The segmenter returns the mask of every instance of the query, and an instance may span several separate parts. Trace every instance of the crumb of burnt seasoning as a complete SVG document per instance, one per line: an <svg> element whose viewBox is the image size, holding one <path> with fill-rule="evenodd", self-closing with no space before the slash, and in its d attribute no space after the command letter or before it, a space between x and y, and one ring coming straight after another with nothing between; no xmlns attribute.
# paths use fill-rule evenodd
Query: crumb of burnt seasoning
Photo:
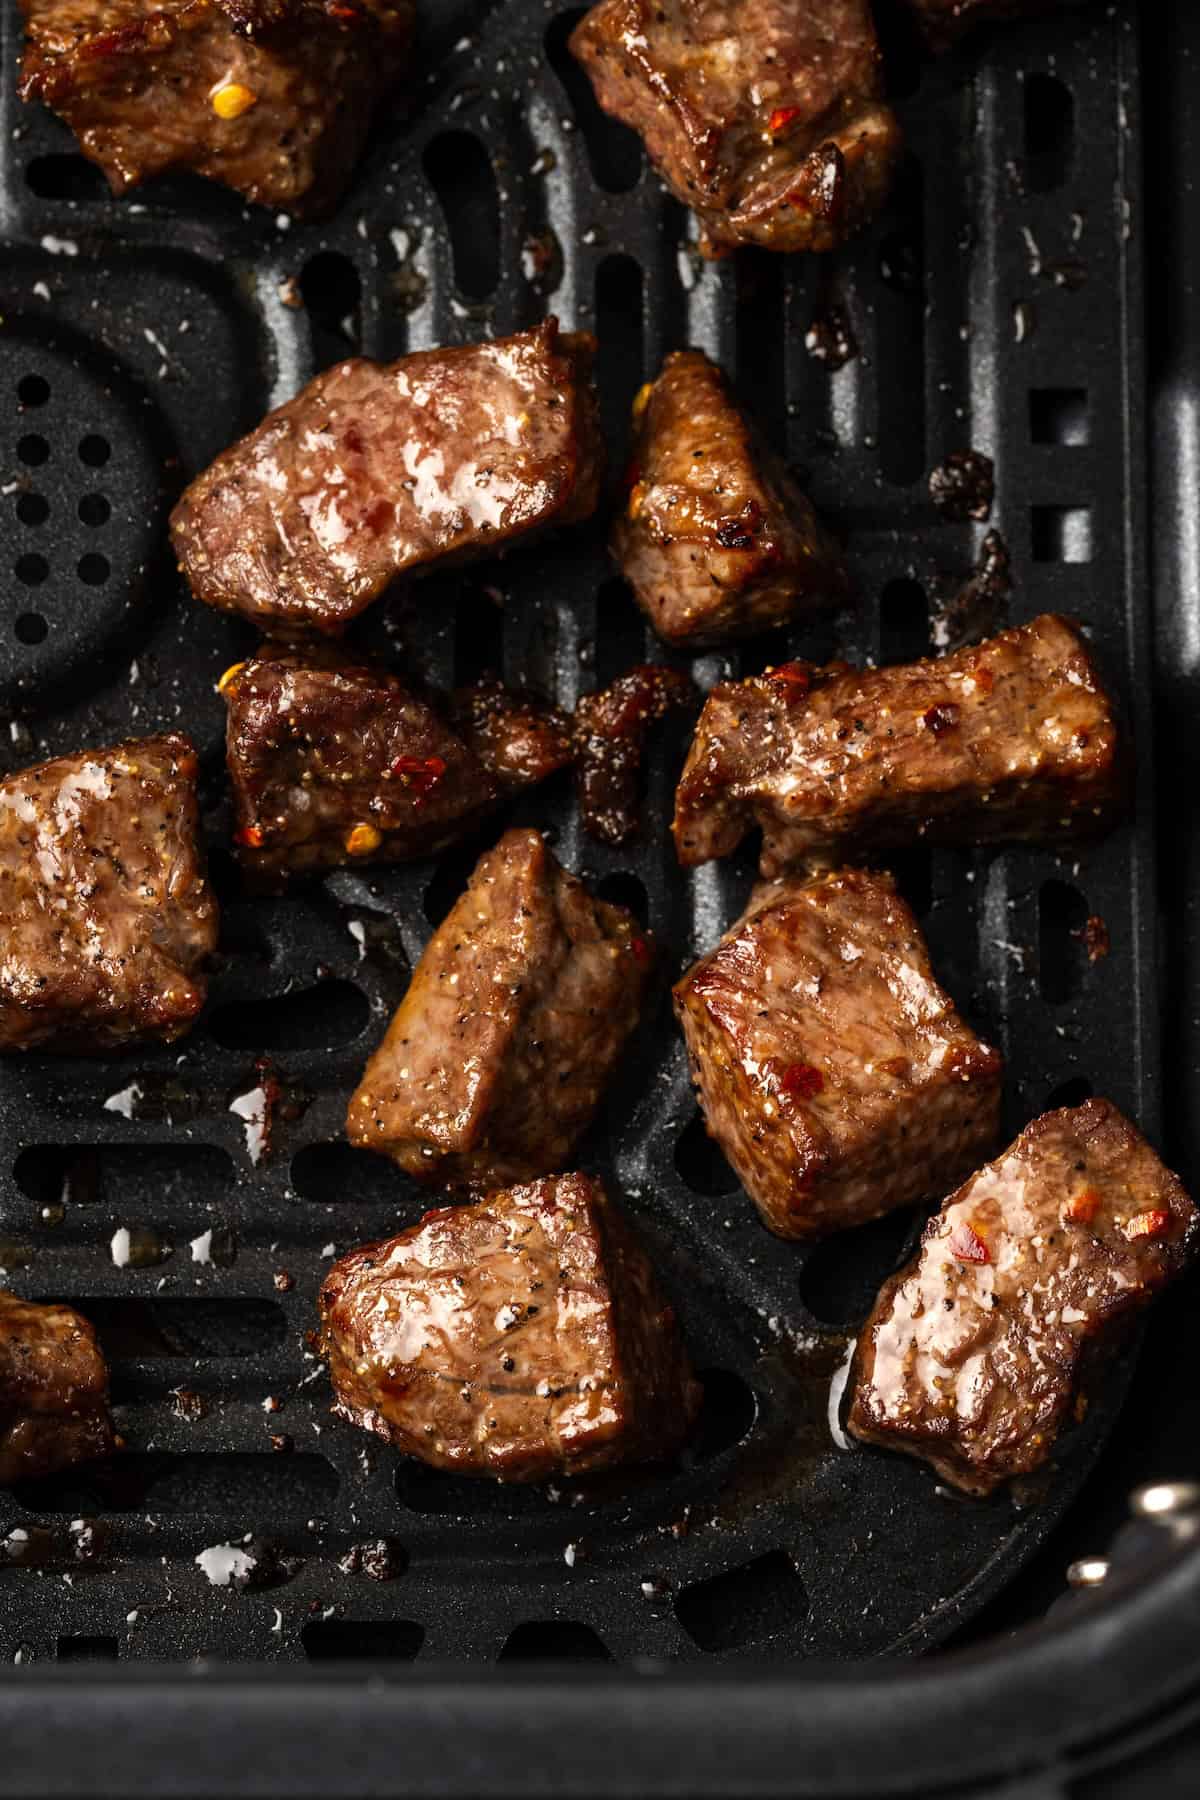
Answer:
<svg viewBox="0 0 1200 1800"><path fill-rule="evenodd" d="M286 1453L292 1451L294 1447L294 1440L290 1435L282 1433L272 1433L269 1439L272 1451L276 1453Z"/></svg>
<svg viewBox="0 0 1200 1800"><path fill-rule="evenodd" d="M1083 927L1073 934L1082 942L1090 963L1095 964L1108 956L1111 946L1110 934L1105 921L1101 915L1093 914L1088 917Z"/></svg>
<svg viewBox="0 0 1200 1800"><path fill-rule="evenodd" d="M337 1564L344 1574L360 1574L372 1580L383 1582L395 1579L404 1574L408 1561L407 1554L397 1541L386 1537L352 1545Z"/></svg>
<svg viewBox="0 0 1200 1800"><path fill-rule="evenodd" d="M929 477L929 491L931 499L944 518L956 521L974 520L982 522L989 518L994 496L994 466L992 460L981 452L969 450L950 453L941 464L933 469Z"/></svg>
<svg viewBox="0 0 1200 1800"><path fill-rule="evenodd" d="M287 1293L292 1291L295 1285L294 1276L287 1270L279 1270L273 1274L273 1283L275 1290L281 1293Z"/></svg>
<svg viewBox="0 0 1200 1800"><path fill-rule="evenodd" d="M846 311L841 305L835 303L827 307L823 314L814 317L805 335L805 346L809 356L831 372L835 372L859 355L859 346Z"/></svg>
<svg viewBox="0 0 1200 1800"><path fill-rule="evenodd" d="M194 1422L206 1416L208 1411L208 1403L198 1392L182 1387L171 1390L172 1409L177 1418L190 1422Z"/></svg>
<svg viewBox="0 0 1200 1800"><path fill-rule="evenodd" d="M688 675L661 665L636 665L605 689L581 698L576 707L574 729L577 792L585 830L600 841L619 846L638 830L642 763L650 728L673 710L686 707L696 695Z"/></svg>

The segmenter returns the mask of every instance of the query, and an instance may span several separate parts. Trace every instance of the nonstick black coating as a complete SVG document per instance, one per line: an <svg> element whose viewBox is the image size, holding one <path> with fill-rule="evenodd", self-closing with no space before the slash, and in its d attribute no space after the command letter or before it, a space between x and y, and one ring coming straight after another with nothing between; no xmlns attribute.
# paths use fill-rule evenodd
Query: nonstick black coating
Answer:
<svg viewBox="0 0 1200 1800"><path fill-rule="evenodd" d="M687 223L624 131L601 120L564 48L573 13L535 1L434 8L409 116L397 107L332 224L304 228L186 179L112 202L62 126L14 99L17 16L6 4L0 124L0 406L0 686L2 766L171 726L191 731L203 753L207 831L224 911L221 959L205 1018L182 1047L105 1062L12 1058L0 1067L0 1262L21 1292L79 1300L109 1346L126 1454L109 1473L79 1474L4 1500L10 1559L0 1657L232 1659L843 1656L925 1647L957 1628L1020 1568L1085 1480L1123 1388L1124 1370L1036 1488L983 1505L946 1496L919 1465L833 1444L828 1383L880 1280L913 1243L919 1219L895 1218L808 1252L772 1240L699 1129L666 999L581 1157L625 1194L677 1299L709 1395L700 1442L682 1467L595 1492L514 1490L438 1477L328 1418L328 1386L305 1341L328 1257L414 1219L427 1203L398 1172L341 1141L344 1101L429 931L458 893L478 847L393 873L345 873L281 901L247 900L228 857L217 678L254 640L184 595L165 546L164 511L184 481L319 368L357 350L379 357L527 326L548 311L599 334L603 413L618 479L632 396L670 348L698 342L717 357L847 539L862 604L827 627L775 636L693 664L701 684L795 653L897 661L944 640L944 605L976 561L984 527L939 521L926 494L929 468L970 445L996 458L998 526L1013 556L1012 621L1052 608L1081 616L1115 679L1141 749L1139 823L1088 852L906 853L895 861L949 989L1009 1057L1008 1124L1092 1091L1109 1095L1154 1135L1159 1127L1143 513L1139 468L1136 57L1131 3L982 37L936 65L888 32L908 148L893 202L879 222L836 258L698 260ZM495 666L568 702L657 649L609 564L599 524L470 572L430 578L368 619L362 637L445 683ZM752 876L749 859L680 876L663 828L683 744L676 738L655 759L644 841L615 853L581 835L567 784L524 805L570 865L647 917L680 969L734 917ZM282 1084L270 1150L255 1164L238 1100L266 1081ZM215 1587L195 1558L250 1535L256 1586ZM805 342L840 307L859 353L835 372ZM391 1581L340 1568L352 1545L391 1538ZM1090 914L1105 919L1112 954L1092 965L1077 934ZM135 1262L116 1267L110 1240L130 1229Z"/></svg>

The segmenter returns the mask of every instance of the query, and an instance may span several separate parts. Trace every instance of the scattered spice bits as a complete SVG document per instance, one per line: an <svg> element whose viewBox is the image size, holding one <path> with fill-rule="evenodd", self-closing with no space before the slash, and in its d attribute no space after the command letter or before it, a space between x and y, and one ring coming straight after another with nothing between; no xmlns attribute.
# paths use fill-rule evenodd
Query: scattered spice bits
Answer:
<svg viewBox="0 0 1200 1800"><path fill-rule="evenodd" d="M960 1261L976 1264L987 1264L991 1262L991 1252L984 1238L968 1223L963 1222L955 1226L950 1236L949 1245L952 1255Z"/></svg>
<svg viewBox="0 0 1200 1800"><path fill-rule="evenodd" d="M288 1270L279 1270L273 1276L273 1285L276 1291L282 1293L289 1293L294 1289L295 1283L293 1275Z"/></svg>
<svg viewBox="0 0 1200 1800"><path fill-rule="evenodd" d="M961 708L953 702L939 702L928 709L922 716L923 725L936 737L940 737L953 730L961 721Z"/></svg>
<svg viewBox="0 0 1200 1800"><path fill-rule="evenodd" d="M345 834L344 847L349 856L364 857L373 853L379 848L382 842L382 833L374 825L367 823L358 823Z"/></svg>
<svg viewBox="0 0 1200 1800"><path fill-rule="evenodd" d="M1093 1221L1100 1205L1100 1196L1095 1188L1087 1188L1072 1197L1068 1202L1064 1210L1067 1218L1075 1223L1087 1225Z"/></svg>
<svg viewBox="0 0 1200 1800"><path fill-rule="evenodd" d="M928 486L931 500L944 519L960 522L971 520L982 522L990 517L994 496L994 466L991 458L973 449L950 454L930 473Z"/></svg>
<svg viewBox="0 0 1200 1800"><path fill-rule="evenodd" d="M1089 963L1094 964L1106 958L1111 950L1110 934L1105 921L1100 915L1089 915L1080 931L1073 933L1083 944Z"/></svg>
<svg viewBox="0 0 1200 1800"><path fill-rule="evenodd" d="M229 83L217 89L211 96L212 111L222 120L231 121L236 119L252 108L256 103L258 97L254 91L242 84L236 83Z"/></svg>
<svg viewBox="0 0 1200 1800"><path fill-rule="evenodd" d="M1168 1231L1171 1221L1171 1214L1164 1210L1149 1210L1135 1216L1127 1221L1124 1226L1124 1232L1127 1239L1133 1241L1139 1238L1158 1238Z"/></svg>

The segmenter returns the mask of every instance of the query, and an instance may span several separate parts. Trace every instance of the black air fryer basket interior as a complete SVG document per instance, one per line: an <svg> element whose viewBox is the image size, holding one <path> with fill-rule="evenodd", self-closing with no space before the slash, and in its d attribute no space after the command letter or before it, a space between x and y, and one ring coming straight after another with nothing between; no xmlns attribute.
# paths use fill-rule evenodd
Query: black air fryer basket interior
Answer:
<svg viewBox="0 0 1200 1800"><path fill-rule="evenodd" d="M1194 864L1187 723L1196 602L1180 521L1193 517L1186 252L1152 292L1153 334L1143 333L1144 269L1165 271L1177 221L1145 210L1142 135L1184 208L1177 156L1156 139L1188 123L1184 0L1140 43L1133 0L981 36L937 64L921 58L887 8L885 38L908 150L887 212L837 257L702 259L631 134L601 117L565 46L575 11L533 0L430 6L412 115L384 125L334 221L307 228L185 179L114 202L57 120L15 101L18 15L6 0L0 120L0 389L8 411L0 465L0 755L7 769L90 744L179 726L201 746L206 829L224 912L220 964L202 1023L182 1045L110 1062L15 1058L0 1066L0 1262L20 1292L78 1301L102 1332L127 1451L110 1470L78 1471L5 1498L0 1617L6 1791L329 1792L868 1792L935 1791L969 1767L1010 1771L1114 1733L1194 1675L1195 1562L1133 1571L1122 1600L1069 1602L1016 1652L995 1635L1046 1613L1073 1558L1108 1546L1138 1482L1200 1474L1196 1437L1177 1430L1199 1346L1193 1288L1169 1299L1043 1482L983 1505L945 1496L924 1467L834 1445L828 1422L830 1380L880 1281L916 1238L908 1215L804 1251L769 1238L700 1127L666 1001L580 1158L627 1196L677 1302L707 1390L700 1441L676 1470L597 1491L508 1489L438 1476L328 1418L328 1385L305 1340L329 1257L417 1218L427 1202L396 1170L341 1140L345 1100L428 934L458 894L480 845L399 871L342 872L277 902L246 899L229 855L217 677L254 639L185 596L165 545L164 514L185 480L319 369L355 351L379 357L526 327L548 312L598 335L603 418L619 476L633 395L670 349L695 342L716 356L847 539L862 605L830 625L778 634L692 664L702 684L794 654L904 660L944 641L945 607L979 556L984 527L940 522L926 495L929 468L969 445L996 459L996 526L1013 556L1012 622L1055 609L1087 621L1139 747L1138 823L1085 853L907 851L895 865L949 988L1009 1059L1008 1125L1094 1092L1112 1097L1196 1180L1200 1157L1186 1079L1194 1031L1185 903ZM659 650L607 559L600 523L494 564L430 578L366 622L363 639L447 684L495 668L567 702ZM614 852L582 836L566 782L517 816L550 824L563 860L648 920L681 967L734 917L752 878L748 857L681 877L663 829L682 742L655 759L644 839ZM1154 582L1144 475L1147 341L1157 382ZM811 352L810 327L843 316L859 350L840 370ZM250 1550L252 1585L215 1586L197 1557L222 1545ZM968 1642L990 1646L934 1664L818 1665ZM261 1087L278 1093L265 1155L245 1121ZM389 1539L388 1581L355 1570L354 1545ZM1100 914L1112 954L1091 965L1079 933ZM111 1239L125 1228L134 1256L117 1267ZM922 1707L944 1740L911 1730ZM555 1674L486 1666L551 1662Z"/></svg>

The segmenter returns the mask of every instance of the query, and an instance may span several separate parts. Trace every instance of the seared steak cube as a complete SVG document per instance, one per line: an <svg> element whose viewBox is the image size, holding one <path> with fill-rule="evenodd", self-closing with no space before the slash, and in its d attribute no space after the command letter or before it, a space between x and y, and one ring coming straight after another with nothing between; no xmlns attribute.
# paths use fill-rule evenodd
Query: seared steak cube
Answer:
<svg viewBox="0 0 1200 1800"><path fill-rule="evenodd" d="M204 961L215 947L218 921L198 840L195 750L183 735L163 735L43 763L0 781L0 1051L45 1047L78 1053L103 1053L142 1039L174 1040L188 1030L205 999Z"/></svg>
<svg viewBox="0 0 1200 1800"><path fill-rule="evenodd" d="M228 710L227 756L235 803L236 841L245 866L269 878L360 861L398 861L432 854L467 834L499 799L499 787L472 752L426 700L384 669L321 647L296 651L267 645L256 658L231 670L221 683Z"/></svg>
<svg viewBox="0 0 1200 1800"><path fill-rule="evenodd" d="M672 711L689 706L696 693L687 675L660 665L636 665L603 690L583 696L576 705L574 728L577 758L576 779L582 822L591 835L603 842L619 846L638 832L642 765L651 729Z"/></svg>
<svg viewBox="0 0 1200 1800"><path fill-rule="evenodd" d="M612 550L656 632L668 642L697 647L769 629L796 616L841 603L849 596L848 580L838 552L797 483L761 441L737 407L722 373L701 351L672 353L654 385L639 395L629 494L613 531Z"/></svg>
<svg viewBox="0 0 1200 1800"><path fill-rule="evenodd" d="M597 504L602 464L596 397L590 379L593 339L560 335L553 319L521 335L480 344L418 352L388 366L356 358L326 371L221 456L188 487L172 514L173 542L183 570L197 598L276 628L339 633L399 576L439 560L487 555L540 529L584 519Z"/></svg>
<svg viewBox="0 0 1200 1800"><path fill-rule="evenodd" d="M1134 1126L1108 1101L1095 1100L1036 1119L999 1158L968 1180L928 1223L917 1258L887 1282L858 1342L848 1428L860 1439L924 1458L948 1481L972 1494L985 1495L1009 1478L1030 1473L1048 1461L1060 1428L1086 1408L1087 1390L1107 1350L1157 1291L1180 1272L1200 1240L1196 1207Z"/></svg>
<svg viewBox="0 0 1200 1800"><path fill-rule="evenodd" d="M523 690L509 690L495 677L486 677L453 693L451 710L455 727L482 764L506 793L536 785L571 763L574 756L571 721L566 714Z"/></svg>
<svg viewBox="0 0 1200 1800"><path fill-rule="evenodd" d="M109 1455L118 1447L109 1410L108 1372L90 1323L66 1305L30 1303L7 1291L0 1291L0 1487L45 1475L71 1465Z"/></svg>
<svg viewBox="0 0 1200 1800"><path fill-rule="evenodd" d="M934 843L985 844L1019 840L1052 842L1099 835L1115 823L1126 797L1125 764L1113 706L1078 626L1053 614L936 660L872 669L790 663L748 680L715 686L706 704L677 792L673 830L680 861L689 866L731 853L756 823L764 829L760 872L771 877L812 852L843 846L886 848L924 839Z"/></svg>
<svg viewBox="0 0 1200 1800"><path fill-rule="evenodd" d="M686 1038L694 1080L708 1126L771 1230L784 1238L814 1238L935 1195L974 1167L996 1138L1001 1090L1002 1058L974 1035L935 978L920 930L889 875L846 869L805 881L796 877L758 888L742 918L675 988L675 1008Z"/></svg>
<svg viewBox="0 0 1200 1800"><path fill-rule="evenodd" d="M71 125L85 154L102 168L116 194L171 168L188 168L234 188L253 201L299 213L327 212L336 201L362 148L376 103L396 82L412 39L413 0L159 0L152 6L129 0L23 0L28 41L22 69L21 96L45 101Z"/></svg>
<svg viewBox="0 0 1200 1800"><path fill-rule="evenodd" d="M536 830L511 830L479 861L467 889L427 945L406 995L348 1107L347 1130L352 1143L389 1155L420 1182L485 1189L555 1171L566 1164L639 1020L653 957L652 947L626 909L593 899L583 884L559 865Z"/></svg>
<svg viewBox="0 0 1200 1800"><path fill-rule="evenodd" d="M682 1446L697 1413L699 1395L672 1311L661 1296L645 1251L599 1183L578 1173L493 1193L476 1205L439 1208L396 1238L352 1252L334 1265L319 1295L324 1343L339 1414L436 1468L515 1481L577 1476L622 1464L667 1460Z"/></svg>
<svg viewBox="0 0 1200 1800"><path fill-rule="evenodd" d="M640 132L659 171L678 199L696 213L710 254L747 242L782 251L832 249L877 210L887 193L900 142L896 117L881 100L881 58L867 0L741 0L602 0L583 18L570 43L590 75L600 106Z"/></svg>

